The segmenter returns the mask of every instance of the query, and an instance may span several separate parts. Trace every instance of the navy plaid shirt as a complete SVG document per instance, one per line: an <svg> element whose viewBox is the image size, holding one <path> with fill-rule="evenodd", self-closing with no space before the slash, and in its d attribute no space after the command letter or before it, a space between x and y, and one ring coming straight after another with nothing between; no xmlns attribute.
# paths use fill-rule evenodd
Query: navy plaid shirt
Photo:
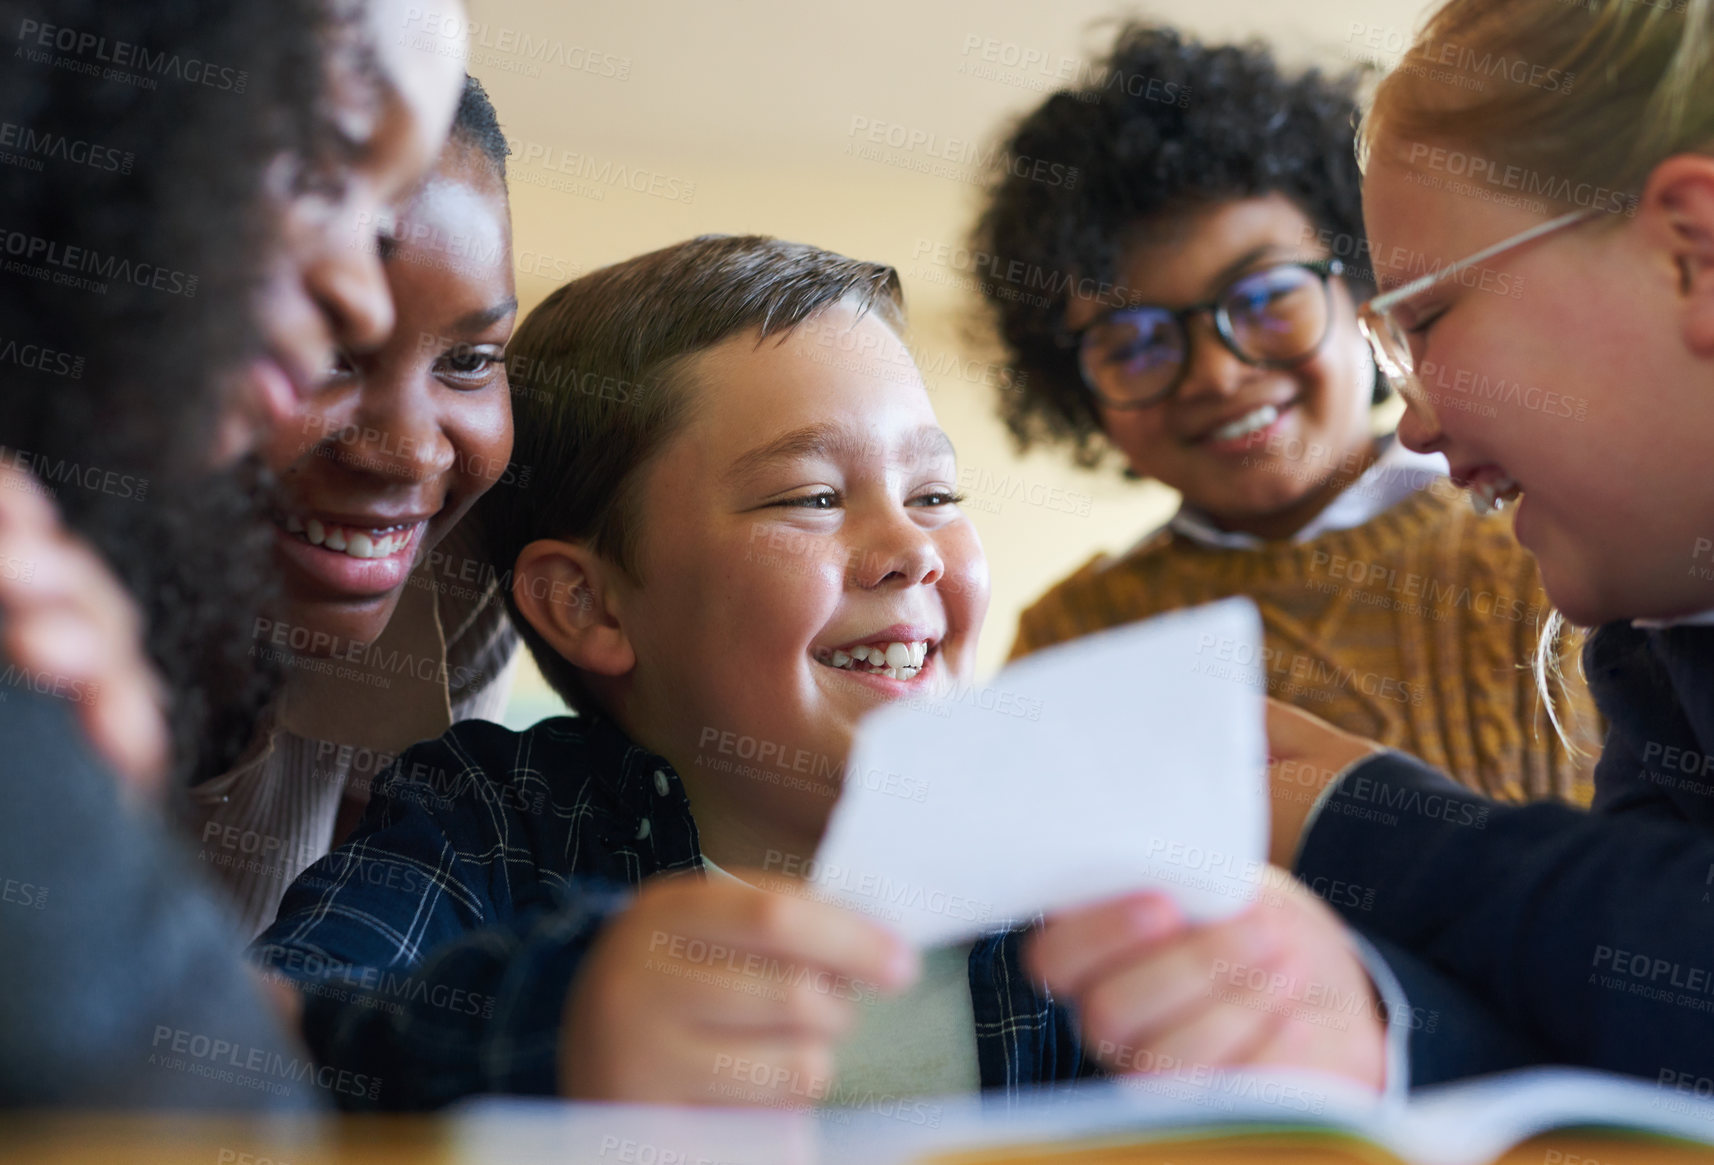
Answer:
<svg viewBox="0 0 1714 1165"><path fill-rule="evenodd" d="M335 1093L348 1107L424 1108L478 1093L555 1093L561 1016L570 984L602 922L629 902L630 890L650 875L701 868L699 838L680 779L666 760L633 744L605 717L550 718L520 733L484 721L467 721L407 751L387 773L350 841L305 871L286 893L277 919L250 950L262 967L295 983L304 998L304 1035L323 1064L380 1082L380 1088ZM985 936L971 949L969 974L982 1087L1008 1091L1097 1073L1084 1055L1071 1014L1031 982L1020 962L1020 930Z"/></svg>

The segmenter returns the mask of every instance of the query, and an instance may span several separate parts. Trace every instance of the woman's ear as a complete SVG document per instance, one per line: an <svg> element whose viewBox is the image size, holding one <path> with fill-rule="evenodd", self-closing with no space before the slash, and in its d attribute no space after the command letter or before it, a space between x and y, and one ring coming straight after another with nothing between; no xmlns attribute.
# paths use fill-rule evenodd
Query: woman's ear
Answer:
<svg viewBox="0 0 1714 1165"><path fill-rule="evenodd" d="M1670 259L1676 271L1686 343L1700 356L1714 358L1714 158L1698 154L1678 154L1659 163L1651 174L1641 197L1640 212L1654 221L1656 230L1651 232Z"/></svg>
<svg viewBox="0 0 1714 1165"><path fill-rule="evenodd" d="M513 572L513 597L520 613L556 652L579 669L601 676L621 676L635 667L636 655L624 627L615 582L617 568L582 543L543 538L527 545L519 553Z"/></svg>

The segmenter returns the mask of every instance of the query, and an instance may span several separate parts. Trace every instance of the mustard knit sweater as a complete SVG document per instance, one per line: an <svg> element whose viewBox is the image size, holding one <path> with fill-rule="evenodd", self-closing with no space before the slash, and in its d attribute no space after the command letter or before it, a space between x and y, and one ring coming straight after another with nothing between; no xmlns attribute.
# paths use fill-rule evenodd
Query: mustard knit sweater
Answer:
<svg viewBox="0 0 1714 1165"><path fill-rule="evenodd" d="M1601 733L1599 718L1579 677L1573 641L1561 645L1563 681L1552 685L1561 719L1584 756L1573 756L1557 737L1538 692L1532 667L1542 621L1550 611L1534 560L1514 539L1506 516L1477 517L1460 492L1424 488L1359 527L1329 532L1303 542L1272 541L1254 549L1213 549L1166 529L1117 561L1101 555L1047 592L1022 615L1013 658L1077 637L1177 609L1242 594L1254 600L1262 615L1268 691L1345 729L1414 754L1474 789L1505 802L1555 797L1587 806Z"/></svg>

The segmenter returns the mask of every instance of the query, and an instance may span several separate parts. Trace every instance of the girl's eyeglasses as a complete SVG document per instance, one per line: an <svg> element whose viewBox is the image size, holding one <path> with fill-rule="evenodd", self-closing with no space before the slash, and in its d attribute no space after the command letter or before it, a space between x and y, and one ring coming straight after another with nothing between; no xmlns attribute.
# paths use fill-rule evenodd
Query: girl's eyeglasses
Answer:
<svg viewBox="0 0 1714 1165"><path fill-rule="evenodd" d="M1274 368L1294 367L1319 349L1328 332L1332 313L1330 277L1344 274L1344 265L1337 259L1276 264L1238 276L1210 300L1180 309L1142 305L1114 309L1084 328L1061 337L1061 345L1076 348L1081 376L1093 394L1110 409L1145 408L1170 398L1182 382L1190 355L1189 322L1198 315L1211 314L1220 343L1239 359L1251 365Z"/></svg>
<svg viewBox="0 0 1714 1165"><path fill-rule="evenodd" d="M1409 340L1426 316L1423 295L1462 272L1542 237L1579 224L1603 212L1593 207L1562 215L1503 240L1449 266L1423 276L1366 302L1358 311L1358 326L1373 350L1377 363L1389 382L1403 394L1422 402L1425 398L1415 376L1415 362Z"/></svg>

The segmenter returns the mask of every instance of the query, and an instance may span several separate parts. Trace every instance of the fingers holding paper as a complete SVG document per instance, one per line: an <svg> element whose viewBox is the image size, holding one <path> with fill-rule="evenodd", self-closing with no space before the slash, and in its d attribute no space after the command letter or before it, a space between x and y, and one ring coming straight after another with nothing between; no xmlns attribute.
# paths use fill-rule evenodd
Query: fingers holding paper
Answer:
<svg viewBox="0 0 1714 1165"><path fill-rule="evenodd" d="M1053 992L1076 1007L1086 1047L1108 1070L1123 1074L1144 1074L1188 1066L1299 1068L1334 1073L1378 1089L1385 1081L1385 1028L1370 982L1341 924L1314 895L1282 875L1274 879L1255 904L1227 920L1196 926L1186 923L1162 894L1133 895L1052 917L1026 949L1026 967Z"/></svg>
<svg viewBox="0 0 1714 1165"><path fill-rule="evenodd" d="M850 1028L858 1000L903 986L915 973L915 955L898 939L855 913L793 894L762 890L735 879L677 878L646 883L633 904L611 922L590 951L569 995L561 1033L561 1089L579 1099L810 1107L825 1100L832 1088L833 1043Z"/></svg>

